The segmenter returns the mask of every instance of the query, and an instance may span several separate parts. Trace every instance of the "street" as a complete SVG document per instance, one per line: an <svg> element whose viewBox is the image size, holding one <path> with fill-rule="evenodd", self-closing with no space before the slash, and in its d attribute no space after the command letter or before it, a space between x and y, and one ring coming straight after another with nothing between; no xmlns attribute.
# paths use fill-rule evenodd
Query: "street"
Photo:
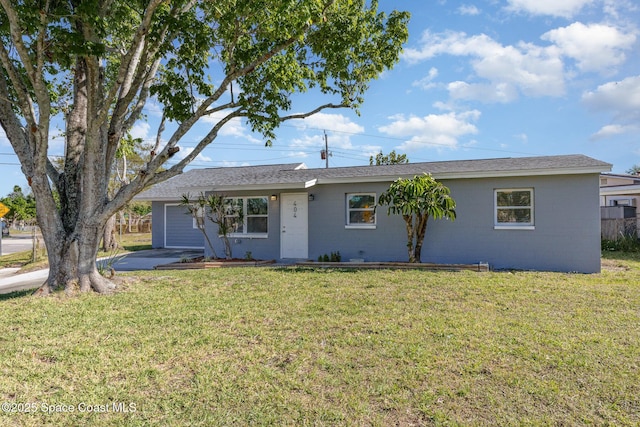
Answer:
<svg viewBox="0 0 640 427"><path fill-rule="evenodd" d="M31 250L33 242L31 234L24 234L20 235L6 237L2 237L0 245L0 256L12 254L13 253Z"/></svg>

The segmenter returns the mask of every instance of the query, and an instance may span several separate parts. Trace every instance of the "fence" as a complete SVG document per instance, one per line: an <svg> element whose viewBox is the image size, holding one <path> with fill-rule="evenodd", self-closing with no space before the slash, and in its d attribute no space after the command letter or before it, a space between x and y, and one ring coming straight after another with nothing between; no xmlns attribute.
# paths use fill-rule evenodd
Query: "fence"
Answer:
<svg viewBox="0 0 640 427"><path fill-rule="evenodd" d="M141 219L135 220L130 223L126 220L121 223L118 217L116 223L116 231L123 234L128 233L150 233L152 225L152 220L150 216L146 216Z"/></svg>
<svg viewBox="0 0 640 427"><path fill-rule="evenodd" d="M608 240L615 240L623 236L638 236L638 218L618 218L616 219L601 219L601 238Z"/></svg>

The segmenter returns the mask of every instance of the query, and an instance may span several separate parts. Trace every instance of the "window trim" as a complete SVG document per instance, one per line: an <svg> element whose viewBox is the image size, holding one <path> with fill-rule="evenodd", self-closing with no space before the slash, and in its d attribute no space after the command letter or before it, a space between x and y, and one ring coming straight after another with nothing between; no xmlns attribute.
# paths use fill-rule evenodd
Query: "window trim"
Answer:
<svg viewBox="0 0 640 427"><path fill-rule="evenodd" d="M225 199L238 200L242 200L243 203L242 208L244 213L243 220L243 233L233 232L229 233L227 237L238 238L268 238L269 228L269 196L256 195L254 196L230 196ZM247 221L249 217L267 218L267 233L249 233L248 230ZM248 199L263 199L266 201L267 213L258 215L248 215L247 212ZM234 215L225 215L225 219L228 216L230 217Z"/></svg>
<svg viewBox="0 0 640 427"><path fill-rule="evenodd" d="M535 230L535 192L533 187L521 187L519 188L495 188L493 193L494 215L494 230ZM518 191L528 191L530 194L530 206L526 207L520 206L498 206L498 192L516 192ZM498 208L503 209L530 209L531 214L530 221L525 223L498 223Z"/></svg>
<svg viewBox="0 0 640 427"><path fill-rule="evenodd" d="M377 194L374 192L352 192L345 194L345 211L346 215L345 222L346 220L345 229L377 229L377 214L376 210L377 200ZM351 209L349 206L349 201L351 196L373 196L373 207L369 209L355 208ZM372 211L374 218L374 223L350 223L350 213L353 211Z"/></svg>
<svg viewBox="0 0 640 427"><path fill-rule="evenodd" d="M200 218L202 218L203 223L206 229L205 207L199 207L197 211L195 217L193 214L192 217L192 228L200 230L199 229L196 216Z"/></svg>

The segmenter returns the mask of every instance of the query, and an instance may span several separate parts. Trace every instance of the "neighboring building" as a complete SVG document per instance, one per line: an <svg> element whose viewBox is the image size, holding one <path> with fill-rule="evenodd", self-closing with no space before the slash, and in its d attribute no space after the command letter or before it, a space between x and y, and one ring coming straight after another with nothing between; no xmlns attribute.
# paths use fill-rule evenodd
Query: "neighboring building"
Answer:
<svg viewBox="0 0 640 427"><path fill-rule="evenodd" d="M495 269L523 269L593 273L600 271L600 217L598 199L600 173L610 170L610 164L580 155L457 161L317 169L307 169L304 164L291 164L190 170L140 194L136 199L152 201L153 211L152 243L154 247L204 248L204 237L194 226L194 221L179 204L183 194L188 193L193 197L201 192L225 194L243 209L244 215L231 239L235 256L241 258L249 251L256 259L297 260L315 260L321 255L340 250L343 260L360 259L367 261L407 261L405 222L398 215L387 216L386 207L375 208L379 196L395 179L429 173L449 187L457 205L457 219L453 222L445 220L430 220L422 253L422 262L447 263L470 263L487 262ZM213 239L217 245L216 253L223 254L221 239ZM215 236L214 224L209 223L211 236Z"/></svg>
<svg viewBox="0 0 640 427"><path fill-rule="evenodd" d="M636 175L629 175L605 173L600 175L600 198L602 225L602 237L609 239L614 239L618 237L622 234L626 235L633 234L640 236L640 196L640 176Z"/></svg>

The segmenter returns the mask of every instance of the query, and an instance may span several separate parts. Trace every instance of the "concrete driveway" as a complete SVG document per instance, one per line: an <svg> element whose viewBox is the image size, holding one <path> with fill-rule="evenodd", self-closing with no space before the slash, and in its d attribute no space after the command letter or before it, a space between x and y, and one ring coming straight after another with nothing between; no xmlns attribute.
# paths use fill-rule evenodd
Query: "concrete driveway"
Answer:
<svg viewBox="0 0 640 427"><path fill-rule="evenodd" d="M173 249L153 249L133 252L116 257L117 259L113 264L114 270L120 271L152 270L157 265L167 264L177 262L185 258L192 258L204 255L204 250ZM103 259L102 262L109 262Z"/></svg>
<svg viewBox="0 0 640 427"><path fill-rule="evenodd" d="M195 257L203 255L203 250L159 249L138 251L116 256L116 258L112 265L114 269L118 272L142 270L152 270L157 265L167 264L180 261L182 259ZM0 294L4 294L16 291L35 289L42 285L48 276L48 269L39 270L27 273L17 274L19 269L15 268L0 268ZM106 263L110 260L102 258L98 263Z"/></svg>

